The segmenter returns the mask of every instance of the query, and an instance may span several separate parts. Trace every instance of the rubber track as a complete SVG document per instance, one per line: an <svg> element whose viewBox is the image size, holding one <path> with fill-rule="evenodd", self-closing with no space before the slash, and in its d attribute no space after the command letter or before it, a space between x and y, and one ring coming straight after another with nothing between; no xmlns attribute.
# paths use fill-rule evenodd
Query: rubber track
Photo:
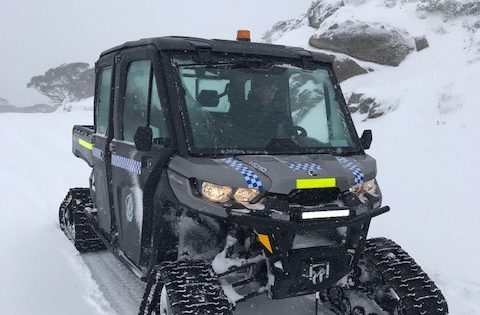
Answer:
<svg viewBox="0 0 480 315"><path fill-rule="evenodd" d="M69 211L73 216L73 223L75 226L75 236L74 238L66 233L69 238L74 244L78 251L82 253L87 252L91 252L103 250L106 248L104 244L91 227L85 212L85 208L93 208L93 203L90 197L90 192L88 188L71 188L62 203L59 213L61 218L62 211ZM61 229L67 232L64 226L60 223Z"/></svg>
<svg viewBox="0 0 480 315"><path fill-rule="evenodd" d="M383 238L374 238L366 241L365 248L365 255L369 261L375 265L377 270L381 273L383 279L395 292L401 300L399 313L403 315L437 315L448 314L448 308L447 303L442 293L430 278L412 258L398 245L389 239Z"/></svg>
<svg viewBox="0 0 480 315"><path fill-rule="evenodd" d="M211 264L201 261L179 261L177 262L165 262L157 266L150 275L140 309L139 315L150 315L154 309L158 309L159 297L165 284L167 292L172 308L173 314L229 315L233 314L232 307L224 293L219 281L212 269Z"/></svg>

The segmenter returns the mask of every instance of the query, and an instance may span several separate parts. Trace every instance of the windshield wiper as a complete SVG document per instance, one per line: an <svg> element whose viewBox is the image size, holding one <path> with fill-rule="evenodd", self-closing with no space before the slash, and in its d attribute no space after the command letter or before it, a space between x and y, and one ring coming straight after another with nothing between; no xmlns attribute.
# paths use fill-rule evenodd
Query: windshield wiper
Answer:
<svg viewBox="0 0 480 315"><path fill-rule="evenodd" d="M276 152L281 151L297 150L302 149L302 148L299 143L295 140L291 138L272 138L265 147L265 150L270 151Z"/></svg>

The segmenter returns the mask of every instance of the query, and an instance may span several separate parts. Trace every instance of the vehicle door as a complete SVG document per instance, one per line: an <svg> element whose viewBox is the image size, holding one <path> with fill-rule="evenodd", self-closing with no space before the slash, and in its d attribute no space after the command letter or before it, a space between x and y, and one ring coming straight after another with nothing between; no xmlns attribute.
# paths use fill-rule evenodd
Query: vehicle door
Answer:
<svg viewBox="0 0 480 315"><path fill-rule="evenodd" d="M97 221L98 225L103 232L108 235L111 233L112 222L111 209L111 193L110 189L111 175L111 155L108 148L113 136L112 115L114 86L113 81L114 77L113 56L99 60L96 66L96 88L94 106L94 121L95 127L94 142L94 146L92 150L93 157L93 173L91 177L91 186L95 191L94 196L94 200L97 211Z"/></svg>
<svg viewBox="0 0 480 315"><path fill-rule="evenodd" d="M137 267L148 264L148 247L150 243L151 222L143 222L146 217L150 218L153 207L153 194L162 172L165 168L172 153L172 143L166 117L167 113L166 106L165 86L158 54L155 48L142 47L125 51L120 54L120 60L117 77L119 81L118 98L115 103L115 120L116 124L114 138L110 147L112 155L113 198L116 211L116 220L118 228L118 247ZM138 127L148 127L152 129L152 145L149 151L138 151L135 145L134 140Z"/></svg>

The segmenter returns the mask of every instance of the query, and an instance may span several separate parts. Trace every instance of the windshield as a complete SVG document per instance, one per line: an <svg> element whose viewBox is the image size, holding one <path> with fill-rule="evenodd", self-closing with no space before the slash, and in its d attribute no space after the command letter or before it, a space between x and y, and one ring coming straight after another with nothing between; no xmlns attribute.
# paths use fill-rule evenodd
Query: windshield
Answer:
<svg viewBox="0 0 480 315"><path fill-rule="evenodd" d="M343 109L337 99L329 69L321 67L305 69L283 62L236 61L211 64L203 64L185 59L174 59L174 64L178 71L185 98L186 125L190 140L189 146L191 150L216 154L221 153L276 153L283 154L314 153L334 150L339 151L358 151L352 139L353 130L349 128Z"/></svg>

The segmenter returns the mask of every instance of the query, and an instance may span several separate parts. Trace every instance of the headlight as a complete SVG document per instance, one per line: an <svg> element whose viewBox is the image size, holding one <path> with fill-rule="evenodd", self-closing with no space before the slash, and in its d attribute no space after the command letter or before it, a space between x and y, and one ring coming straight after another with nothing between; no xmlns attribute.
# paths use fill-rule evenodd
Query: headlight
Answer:
<svg viewBox="0 0 480 315"><path fill-rule="evenodd" d="M219 203L227 202L230 200L233 190L231 187L225 186L216 185L211 183L206 182L202 182L202 195L207 199L213 202L221 202Z"/></svg>
<svg viewBox="0 0 480 315"><path fill-rule="evenodd" d="M377 186L375 180L375 179L368 181L361 184L358 184L353 186L348 190L353 193L359 197L359 199L363 201L366 200L365 193L367 193L373 196L377 196Z"/></svg>
<svg viewBox="0 0 480 315"><path fill-rule="evenodd" d="M260 194L260 191L256 189L244 188L238 188L234 194L234 198L237 202L241 203L250 202L254 201Z"/></svg>

